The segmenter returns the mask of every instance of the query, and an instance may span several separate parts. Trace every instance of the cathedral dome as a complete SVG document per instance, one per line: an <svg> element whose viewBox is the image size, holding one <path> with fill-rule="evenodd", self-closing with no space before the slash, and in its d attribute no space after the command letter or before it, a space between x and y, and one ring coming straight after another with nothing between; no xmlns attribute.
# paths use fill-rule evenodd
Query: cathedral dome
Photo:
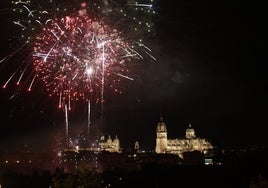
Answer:
<svg viewBox="0 0 268 188"><path fill-rule="evenodd" d="M189 124L189 126L186 130L186 132L185 137L189 139L191 139L196 138L195 131L191 126L191 124Z"/></svg>

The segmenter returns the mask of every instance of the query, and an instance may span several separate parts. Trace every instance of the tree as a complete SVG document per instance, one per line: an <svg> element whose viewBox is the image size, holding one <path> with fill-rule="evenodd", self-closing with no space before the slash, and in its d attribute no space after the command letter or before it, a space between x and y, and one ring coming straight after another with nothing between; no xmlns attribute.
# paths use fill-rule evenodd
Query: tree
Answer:
<svg viewBox="0 0 268 188"><path fill-rule="evenodd" d="M258 179L257 181L252 180L250 184L249 188L267 188L268 186L268 179L263 177L261 174L259 174Z"/></svg>

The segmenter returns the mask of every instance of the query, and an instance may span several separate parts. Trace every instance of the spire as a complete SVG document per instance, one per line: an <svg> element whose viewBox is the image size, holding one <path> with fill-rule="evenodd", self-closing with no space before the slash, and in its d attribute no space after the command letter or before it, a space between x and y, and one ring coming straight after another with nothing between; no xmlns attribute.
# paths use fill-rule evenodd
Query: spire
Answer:
<svg viewBox="0 0 268 188"><path fill-rule="evenodd" d="M163 117L161 113L160 116L160 122L163 122Z"/></svg>

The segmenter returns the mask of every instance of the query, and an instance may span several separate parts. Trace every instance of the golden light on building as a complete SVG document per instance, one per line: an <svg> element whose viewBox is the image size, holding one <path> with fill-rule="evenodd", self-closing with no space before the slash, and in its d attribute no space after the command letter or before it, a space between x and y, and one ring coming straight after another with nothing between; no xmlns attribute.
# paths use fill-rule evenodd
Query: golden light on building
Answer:
<svg viewBox="0 0 268 188"><path fill-rule="evenodd" d="M183 158L183 153L186 152L195 151L199 151L203 153L205 153L209 150L213 149L213 148L212 144L205 139L203 138L197 138L194 130L189 123L189 127L186 130L185 134L185 138L181 138L169 139L167 133L167 128L166 124L163 120L163 117L160 117L160 120L157 125L156 134L156 143L155 152L158 153L168 153L175 154L179 155L179 157Z"/></svg>

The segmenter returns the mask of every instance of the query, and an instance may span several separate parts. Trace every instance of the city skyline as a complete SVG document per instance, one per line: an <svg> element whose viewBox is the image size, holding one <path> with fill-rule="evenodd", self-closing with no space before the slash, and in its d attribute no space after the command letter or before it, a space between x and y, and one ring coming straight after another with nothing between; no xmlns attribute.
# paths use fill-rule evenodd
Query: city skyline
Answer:
<svg viewBox="0 0 268 188"><path fill-rule="evenodd" d="M190 123L200 137L207 138L211 141L226 146L235 146L268 145L264 129L267 123L266 117L267 91L267 70L265 64L267 57L264 56L264 37L261 11L257 12L261 5L235 3L197 2L180 1L176 6L161 1L156 3L155 33L148 45L158 61L151 63L145 63L139 67L136 81L125 80L122 84L125 89L121 95L107 93L103 109L101 129L104 135L113 135L117 134L123 147L134 147L134 142L138 141L141 147L154 149L155 145L155 130L161 114L167 124L170 138L183 137L186 129ZM60 132L64 134L65 126L64 111L57 109L57 98L51 98L44 94L42 85L38 85L29 93L15 89L14 84L5 89L1 88L0 94L1 110L1 130L0 150L5 150L6 143L9 147L17 147L25 142L29 147L38 148L47 146L47 142ZM1 59L11 52L10 39L15 32L12 20L12 15L7 11L8 2L1 2L1 22L5 27L1 32ZM70 122L70 130L87 129L87 104L77 103L69 114ZM92 114L92 126L97 126L100 122L99 109L95 111L93 105ZM5 62L1 62L1 75L0 79L2 87L9 71L2 68ZM248 13L250 9L254 14Z"/></svg>

